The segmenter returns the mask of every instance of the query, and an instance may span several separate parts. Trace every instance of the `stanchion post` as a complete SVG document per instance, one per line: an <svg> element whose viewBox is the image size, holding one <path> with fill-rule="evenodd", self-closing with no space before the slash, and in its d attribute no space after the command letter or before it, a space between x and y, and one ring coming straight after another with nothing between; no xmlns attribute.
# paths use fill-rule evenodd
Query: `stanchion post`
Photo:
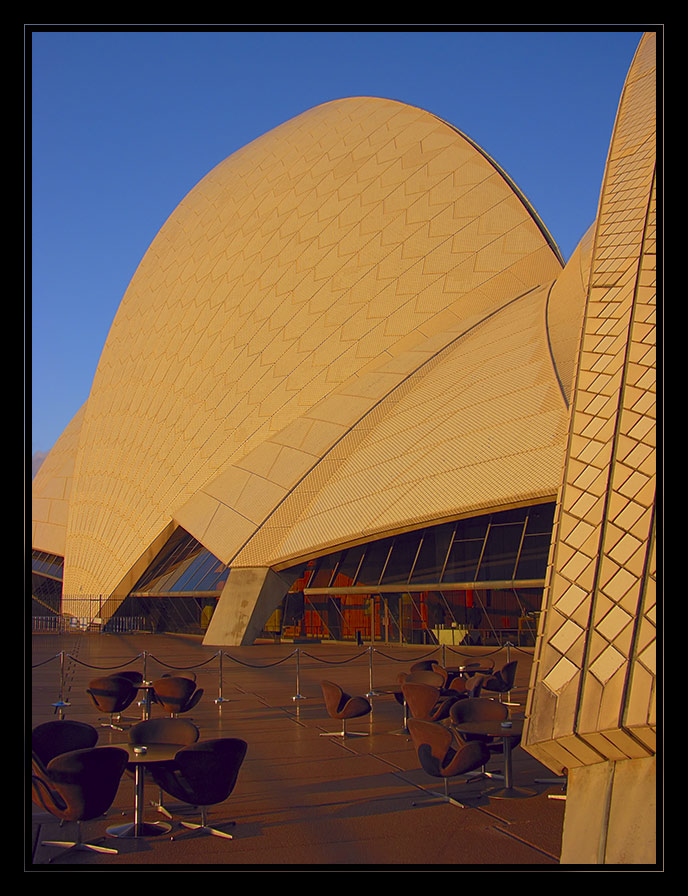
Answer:
<svg viewBox="0 0 688 896"><path fill-rule="evenodd" d="M507 665L511 660L511 646L513 646L510 641L506 640L506 659ZM506 705L515 706L519 706L519 703L515 703L511 701L511 690L508 690L506 697L506 701L504 701Z"/></svg>
<svg viewBox="0 0 688 896"><path fill-rule="evenodd" d="M296 648L296 694L291 698L295 701L300 700L305 698L300 692L300 652L299 648Z"/></svg>
<svg viewBox="0 0 688 896"><path fill-rule="evenodd" d="M374 690L373 681L373 653L374 649L372 645L368 647L369 659L369 691L366 695L366 697L372 697L377 696L380 694Z"/></svg>
<svg viewBox="0 0 688 896"><path fill-rule="evenodd" d="M60 685L59 700L51 705L57 708L62 712L63 708L72 704L68 701L64 701L64 683L65 655L64 651L61 651L60 656Z"/></svg>
<svg viewBox="0 0 688 896"><path fill-rule="evenodd" d="M218 653L219 659L219 687L218 696L215 701L216 704L221 704L224 702L228 702L223 696L223 652L221 648Z"/></svg>

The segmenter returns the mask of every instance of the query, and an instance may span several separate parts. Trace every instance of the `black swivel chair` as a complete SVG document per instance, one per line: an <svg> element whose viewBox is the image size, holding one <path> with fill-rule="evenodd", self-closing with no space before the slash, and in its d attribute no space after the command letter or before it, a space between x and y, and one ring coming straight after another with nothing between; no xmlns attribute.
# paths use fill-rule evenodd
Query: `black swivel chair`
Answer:
<svg viewBox="0 0 688 896"><path fill-rule="evenodd" d="M116 673L117 677L122 677L126 678L132 682L132 684L137 685L141 684L143 680L143 676L141 672L134 670L123 670Z"/></svg>
<svg viewBox="0 0 688 896"><path fill-rule="evenodd" d="M40 724L32 730L31 737L32 756L44 770L51 760L57 756L74 750L90 748L95 746L98 740L98 730L87 723L75 720L55 720Z"/></svg>
<svg viewBox="0 0 688 896"><path fill-rule="evenodd" d="M153 691L156 702L162 706L163 710L169 713L170 717L175 717L179 714L188 712L196 705L204 693L204 689L196 687L195 681L185 677L177 676L165 676L153 682Z"/></svg>
<svg viewBox="0 0 688 896"><path fill-rule="evenodd" d="M434 722L438 722L449 717L450 706L459 698L459 695L445 695L438 687L420 682L407 680L402 686L402 694L411 716L416 719Z"/></svg>
<svg viewBox="0 0 688 896"><path fill-rule="evenodd" d="M407 681L421 682L432 685L439 688L443 688L447 677L438 671L422 669L417 669L407 673L401 673L397 676L397 680L401 685Z"/></svg>
<svg viewBox="0 0 688 896"><path fill-rule="evenodd" d="M175 673L169 672L163 673L162 678L171 677L184 677L196 682L196 674L193 670L189 669L184 669L182 673L179 669Z"/></svg>
<svg viewBox="0 0 688 896"><path fill-rule="evenodd" d="M184 827L194 830L201 830L216 836L232 839L232 835L215 826L208 825L207 812L209 806L218 804L227 799L234 789L240 769L247 751L246 741L234 738L221 738L201 741L184 748L177 753L172 763L151 765L151 773L158 786L166 793L187 804L199 808L201 816L200 824L182 821Z"/></svg>
<svg viewBox="0 0 688 896"><path fill-rule="evenodd" d="M454 730L456 738L461 742L482 742L486 748L488 760L492 754L503 753L503 742L499 739L488 735L476 734L466 734L460 730L460 722L499 721L505 721L508 717L509 711L506 705L495 699L482 697L478 697L471 699L457 702L449 709L450 727ZM480 777L495 778L504 778L501 773L487 771L484 764L479 774ZM513 744L518 745L519 740Z"/></svg>
<svg viewBox="0 0 688 896"><path fill-rule="evenodd" d="M118 676L108 676L92 680L89 684L87 691L93 703L99 710L109 715L109 721L101 723L101 727L107 727L117 730L125 730L125 726L119 724L122 720L121 714L135 700L137 693L136 687L129 678Z"/></svg>
<svg viewBox="0 0 688 896"><path fill-rule="evenodd" d="M509 694L514 685L517 665L517 661L514 660L507 663L500 669L484 677L482 681L482 690L497 693L501 695Z"/></svg>
<svg viewBox="0 0 688 896"><path fill-rule="evenodd" d="M366 736L365 732L349 732L346 728L347 720L363 717L371 712L372 706L366 698L361 696L352 696L344 692L340 686L328 680L324 680L320 683L327 711L331 718L341 720L342 724L341 731L333 732L321 732L321 736L356 737Z"/></svg>
<svg viewBox="0 0 688 896"><path fill-rule="evenodd" d="M395 692L395 698L400 704L404 703L401 687L406 681L425 683L437 688L442 688L444 679L442 675L430 669L418 668L414 669L412 666L412 671L407 673L401 673L397 675L397 682L400 686L399 691Z"/></svg>
<svg viewBox="0 0 688 896"><path fill-rule="evenodd" d="M104 814L111 807L128 760L127 751L114 747L102 747L77 750L58 755L49 762L44 772L32 770L32 799L35 804L63 822L77 822L77 835L75 841L45 841L40 845L65 847L65 852L82 849L115 855L118 850L83 840L81 824ZM50 860L60 857L62 853Z"/></svg>
<svg viewBox="0 0 688 896"><path fill-rule="evenodd" d="M425 772L434 777L443 779L445 792L432 794L443 802L448 802L461 808L466 806L449 794L448 785L449 779L466 774L483 766L489 755L487 748L480 741L468 742L458 747L450 730L441 724L415 719L409 719L408 728L420 763Z"/></svg>

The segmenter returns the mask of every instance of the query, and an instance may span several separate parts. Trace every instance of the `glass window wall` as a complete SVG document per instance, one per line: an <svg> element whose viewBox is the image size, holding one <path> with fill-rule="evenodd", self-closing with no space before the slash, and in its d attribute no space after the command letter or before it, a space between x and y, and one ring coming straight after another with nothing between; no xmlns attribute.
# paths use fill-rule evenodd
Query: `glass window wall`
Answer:
<svg viewBox="0 0 688 896"><path fill-rule="evenodd" d="M554 510L554 503L514 509L430 527L357 546L310 561L281 609L274 614L268 628L284 637L419 643L493 642L503 637L534 638L547 564ZM303 601L300 615L293 612L297 594Z"/></svg>

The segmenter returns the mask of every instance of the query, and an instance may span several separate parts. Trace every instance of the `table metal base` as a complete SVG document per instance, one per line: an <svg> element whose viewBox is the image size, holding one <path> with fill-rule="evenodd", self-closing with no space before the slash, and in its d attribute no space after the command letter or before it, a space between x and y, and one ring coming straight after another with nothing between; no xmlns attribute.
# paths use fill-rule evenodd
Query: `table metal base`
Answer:
<svg viewBox="0 0 688 896"><path fill-rule="evenodd" d="M107 834L114 837L123 838L154 837L169 833L172 829L172 825L159 821L150 822L145 821L138 824L131 822L119 825L113 826L107 828Z"/></svg>
<svg viewBox="0 0 688 896"><path fill-rule="evenodd" d="M505 787L495 788L484 791L482 795L492 798L501 799L515 799L532 797L538 794L536 791L521 787L512 787Z"/></svg>

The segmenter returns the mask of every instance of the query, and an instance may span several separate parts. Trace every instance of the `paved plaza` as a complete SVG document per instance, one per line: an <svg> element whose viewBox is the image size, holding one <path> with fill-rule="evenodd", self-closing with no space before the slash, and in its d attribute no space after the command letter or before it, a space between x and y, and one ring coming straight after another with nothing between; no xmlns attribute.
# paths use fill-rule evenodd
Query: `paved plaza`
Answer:
<svg viewBox="0 0 688 896"><path fill-rule="evenodd" d="M401 733L404 711L391 694L371 695L372 714L350 723L350 729L369 735L345 740L320 734L338 728L326 712L319 681L330 678L350 693L365 695L392 683L418 659L430 657L454 666L479 656L489 656L498 668L509 658L518 660L516 685L511 697L513 717L523 716L533 649L484 647L440 648L376 644L374 648L340 644L269 644L221 649L204 646L200 637L165 635L111 635L84 633L59 636L47 634L32 636L31 726L63 716L99 726L101 717L86 692L89 680L123 668L138 670L150 681L169 671L192 669L205 694L190 714L202 738L239 737L249 745L233 794L208 812L211 822L236 821L231 841L184 829L179 822L189 810L170 798L172 832L156 838L107 840L118 852L117 856L80 851L49 861L61 850L39 845L46 839L71 839L74 825L60 826L58 821L31 803L27 867L31 870L89 866L89 870L150 870L172 866L205 866L207 870L369 870L366 866L409 866L409 870L528 870L528 865L558 868L565 806L560 784L537 782L554 776L520 747L513 752L514 782L534 792L524 799L493 799L483 794L495 781L455 779L449 789L467 805L465 809L430 799L443 783L423 772L409 737ZM84 824L85 840L106 836L107 827L132 819L134 794L132 778L123 776L109 816ZM126 741L127 733L99 727L99 745ZM149 784L146 790L146 819L162 819L153 805L156 788ZM135 702L124 715L141 718L142 708ZM496 755L487 767L498 771L503 758Z"/></svg>

